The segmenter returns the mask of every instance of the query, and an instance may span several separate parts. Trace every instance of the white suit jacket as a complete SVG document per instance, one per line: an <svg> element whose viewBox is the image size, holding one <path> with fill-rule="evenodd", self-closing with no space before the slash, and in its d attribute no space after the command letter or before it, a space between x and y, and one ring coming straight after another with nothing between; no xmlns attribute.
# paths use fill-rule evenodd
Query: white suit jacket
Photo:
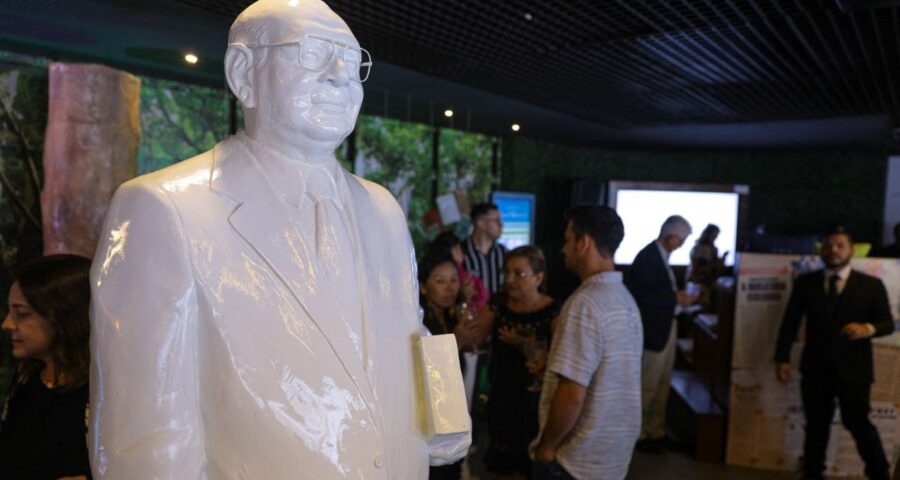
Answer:
<svg viewBox="0 0 900 480"><path fill-rule="evenodd" d="M307 478L426 479L430 452L434 463L453 461L465 453L470 436L439 452L431 452L423 432L422 408L417 393L413 343L420 331L414 258L404 215L388 190L340 170L357 250L358 285L324 284L317 272L314 232L298 227L297 211L272 190L247 142L233 136L202 155L122 184L111 202L92 272L91 399L89 445L94 476L99 479L238 479L267 480ZM334 316L343 295L362 295L363 336L355 339Z"/></svg>

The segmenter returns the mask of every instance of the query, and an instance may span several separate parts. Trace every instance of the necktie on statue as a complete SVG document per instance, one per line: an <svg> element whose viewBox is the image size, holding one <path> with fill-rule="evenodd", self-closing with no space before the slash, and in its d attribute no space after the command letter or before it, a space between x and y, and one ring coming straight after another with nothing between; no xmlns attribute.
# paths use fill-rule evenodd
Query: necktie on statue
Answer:
<svg viewBox="0 0 900 480"><path fill-rule="evenodd" d="M336 267L341 253L349 253L342 241L346 241L346 227L343 221L343 216L338 201L335 182L325 170L320 168L312 168L307 174L305 191L315 206L316 252L319 259L325 261L331 266Z"/></svg>
<svg viewBox="0 0 900 480"><path fill-rule="evenodd" d="M354 227L350 224L349 212L342 206L335 179L323 168L313 168L305 172L306 180L305 194L315 207L315 254L318 260L316 285L323 289L320 300L330 304L331 321L345 326L345 333L349 332L354 341L354 349L361 362L365 365L367 357L365 343L359 339L364 339L364 332L361 293L356 254L353 237ZM306 202L302 208L309 208Z"/></svg>

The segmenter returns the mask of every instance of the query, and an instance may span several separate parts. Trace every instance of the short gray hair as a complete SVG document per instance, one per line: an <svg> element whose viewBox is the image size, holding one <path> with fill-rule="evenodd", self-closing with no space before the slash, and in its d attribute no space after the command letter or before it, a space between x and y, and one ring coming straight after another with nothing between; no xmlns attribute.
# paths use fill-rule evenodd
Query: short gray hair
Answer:
<svg viewBox="0 0 900 480"><path fill-rule="evenodd" d="M690 236L692 232L692 228L688 221L683 217L679 215L672 215L665 220L661 227L660 231L659 238L664 238L670 235L675 235L683 240Z"/></svg>

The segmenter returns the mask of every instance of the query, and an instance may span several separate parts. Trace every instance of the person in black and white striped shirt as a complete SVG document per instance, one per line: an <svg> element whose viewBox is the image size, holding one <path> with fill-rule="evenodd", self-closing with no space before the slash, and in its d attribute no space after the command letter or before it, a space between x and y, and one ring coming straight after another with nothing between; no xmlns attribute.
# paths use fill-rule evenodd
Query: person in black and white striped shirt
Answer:
<svg viewBox="0 0 900 480"><path fill-rule="evenodd" d="M472 208L470 218L473 225L473 233L462 243L465 257L464 262L467 271L481 279L491 296L503 285L503 265L507 250L502 244L496 243L502 233L503 224L497 205L490 203L479 203Z"/></svg>

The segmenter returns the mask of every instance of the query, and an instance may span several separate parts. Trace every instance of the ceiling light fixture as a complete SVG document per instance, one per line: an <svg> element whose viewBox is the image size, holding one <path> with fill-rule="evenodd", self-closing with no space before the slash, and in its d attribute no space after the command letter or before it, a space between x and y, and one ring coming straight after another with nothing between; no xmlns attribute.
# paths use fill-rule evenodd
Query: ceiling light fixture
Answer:
<svg viewBox="0 0 900 480"><path fill-rule="evenodd" d="M199 59L195 54L191 53L188 53L184 55L184 61L192 65L195 64L199 61Z"/></svg>
<svg viewBox="0 0 900 480"><path fill-rule="evenodd" d="M449 118L453 117L454 113L452 109L446 109L444 112L444 116L448 118Z"/></svg>
<svg viewBox="0 0 900 480"><path fill-rule="evenodd" d="M524 17L527 21L531 21L533 20L533 16L530 13L526 12L524 13Z"/></svg>

